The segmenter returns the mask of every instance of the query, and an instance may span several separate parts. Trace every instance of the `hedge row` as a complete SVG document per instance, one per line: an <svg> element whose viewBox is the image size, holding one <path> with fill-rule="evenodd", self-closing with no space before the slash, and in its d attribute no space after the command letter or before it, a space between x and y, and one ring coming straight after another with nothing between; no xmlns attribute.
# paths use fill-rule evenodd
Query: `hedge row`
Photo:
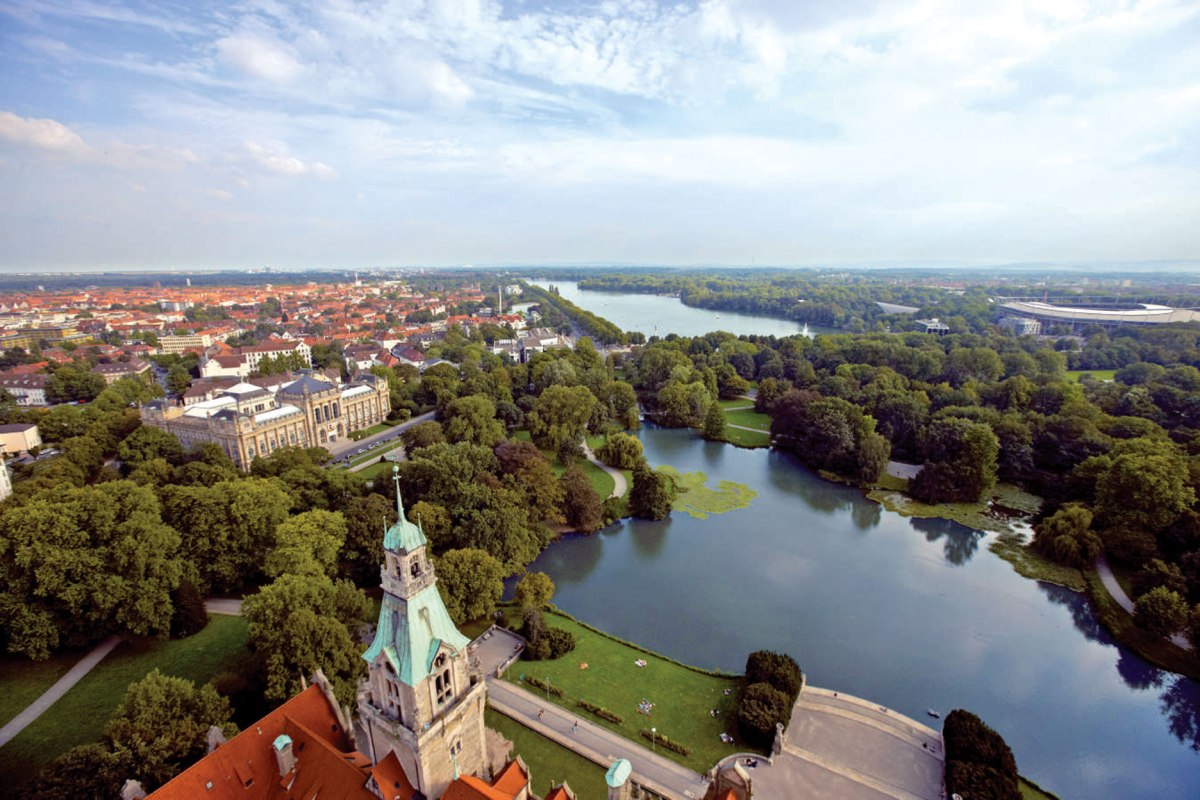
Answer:
<svg viewBox="0 0 1200 800"><path fill-rule="evenodd" d="M524 680L526 684L533 686L542 691L547 691L552 695L559 698L565 697L563 690L548 684L533 676L526 676Z"/></svg>
<svg viewBox="0 0 1200 800"><path fill-rule="evenodd" d="M641 729L640 734L657 745L676 753L686 757L690 755L690 749L683 745L668 738L664 735L648 729Z"/></svg>
<svg viewBox="0 0 1200 800"><path fill-rule="evenodd" d="M590 712L600 718L616 724L620 724L624 721L622 717L602 707L596 705L586 700L580 699L576 705Z"/></svg>

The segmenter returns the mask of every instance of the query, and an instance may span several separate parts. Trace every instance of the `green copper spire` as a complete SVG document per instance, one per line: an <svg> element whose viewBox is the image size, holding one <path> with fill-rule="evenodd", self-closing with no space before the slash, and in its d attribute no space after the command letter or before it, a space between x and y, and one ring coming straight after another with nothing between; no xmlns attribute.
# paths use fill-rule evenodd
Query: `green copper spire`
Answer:
<svg viewBox="0 0 1200 800"><path fill-rule="evenodd" d="M383 548L393 552L412 552L419 548L427 545L427 540L421 527L408 521L405 516L399 483L399 465L393 467L393 477L396 487L398 521L385 532Z"/></svg>

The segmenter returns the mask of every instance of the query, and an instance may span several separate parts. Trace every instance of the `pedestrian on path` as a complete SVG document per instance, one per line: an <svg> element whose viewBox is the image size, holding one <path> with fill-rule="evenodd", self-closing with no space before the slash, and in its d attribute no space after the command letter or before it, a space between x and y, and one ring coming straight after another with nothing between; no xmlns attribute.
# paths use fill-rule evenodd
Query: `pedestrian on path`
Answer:
<svg viewBox="0 0 1200 800"><path fill-rule="evenodd" d="M545 711L544 708L543 709L539 709L538 715L538 719L541 720L544 718Z"/></svg>
<svg viewBox="0 0 1200 800"><path fill-rule="evenodd" d="M575 720L572 725L571 732L573 735L577 730L578 726L578 722L579 721Z"/></svg>

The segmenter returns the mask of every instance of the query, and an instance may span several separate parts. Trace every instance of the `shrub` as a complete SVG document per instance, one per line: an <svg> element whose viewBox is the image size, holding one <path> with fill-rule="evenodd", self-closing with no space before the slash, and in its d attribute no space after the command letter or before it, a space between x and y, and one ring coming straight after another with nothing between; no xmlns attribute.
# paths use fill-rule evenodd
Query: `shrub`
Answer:
<svg viewBox="0 0 1200 800"><path fill-rule="evenodd" d="M580 698L577 704L580 707L590 712L600 718L615 724L620 724L624 721L622 717L602 707L596 705Z"/></svg>
<svg viewBox="0 0 1200 800"><path fill-rule="evenodd" d="M664 735L647 729L643 729L639 732L643 737L666 749L684 756L690 755L690 749L683 745L670 739Z"/></svg>
<svg viewBox="0 0 1200 800"><path fill-rule="evenodd" d="M752 744L765 749L771 747L776 733L776 725L780 723L786 727L790 718L792 702L785 693L765 682L759 682L748 685L742 692L736 711L737 725L743 739Z"/></svg>
<svg viewBox="0 0 1200 800"><path fill-rule="evenodd" d="M1186 601L1176 592L1163 586L1158 586L1145 593L1136 600L1134 612L1134 621L1140 627L1159 636L1169 636L1181 630L1187 625L1189 612Z"/></svg>
<svg viewBox="0 0 1200 800"><path fill-rule="evenodd" d="M747 659L745 674L745 684L767 683L783 693L794 703L799 694L802 682L802 673L796 661L788 654L763 650L751 653Z"/></svg>
<svg viewBox="0 0 1200 800"><path fill-rule="evenodd" d="M574 649L576 642L575 635L566 630L554 628L545 628L541 635L535 639L530 639L529 643L524 652L525 659L533 661L557 659Z"/></svg>

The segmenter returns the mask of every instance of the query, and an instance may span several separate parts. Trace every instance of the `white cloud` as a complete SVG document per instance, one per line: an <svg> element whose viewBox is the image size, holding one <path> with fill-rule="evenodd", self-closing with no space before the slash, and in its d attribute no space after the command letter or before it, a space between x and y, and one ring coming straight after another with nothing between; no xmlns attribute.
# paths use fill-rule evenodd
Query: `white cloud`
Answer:
<svg viewBox="0 0 1200 800"><path fill-rule="evenodd" d="M319 161L307 162L293 156L286 155L278 150L264 146L252 141L244 142L244 148L250 159L260 169L269 173L286 176L312 175L323 179L335 179L337 174L334 169Z"/></svg>
<svg viewBox="0 0 1200 800"><path fill-rule="evenodd" d="M89 149L80 136L70 128L52 119L38 118L24 118L7 111L0 111L0 137L17 144L46 150L78 155L86 154Z"/></svg>
<svg viewBox="0 0 1200 800"><path fill-rule="evenodd" d="M222 63L254 78L276 83L288 83L300 76L303 71L303 66L287 46L278 42L251 35L237 35L223 38L216 42L218 57Z"/></svg>

